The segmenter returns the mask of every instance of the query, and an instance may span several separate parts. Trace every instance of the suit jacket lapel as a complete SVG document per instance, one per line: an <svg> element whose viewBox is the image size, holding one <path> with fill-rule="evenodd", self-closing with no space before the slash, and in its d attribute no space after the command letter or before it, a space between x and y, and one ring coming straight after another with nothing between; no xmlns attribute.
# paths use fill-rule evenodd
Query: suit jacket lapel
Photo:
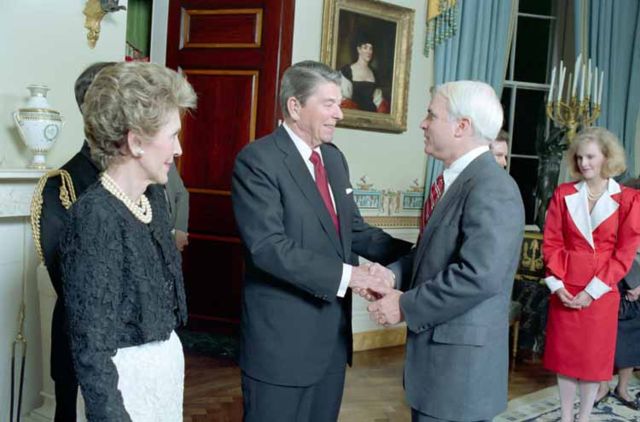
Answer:
<svg viewBox="0 0 640 422"><path fill-rule="evenodd" d="M592 230L595 231L600 224L605 221L619 209L619 202L614 198L614 194L618 199L618 194L622 193L619 185L612 177L608 182L607 188L595 205L591 213L591 220Z"/></svg>
<svg viewBox="0 0 640 422"><path fill-rule="evenodd" d="M294 181L298 186L303 194L311 204L314 211L325 231L334 244L337 250L342 251L341 243L334 226L331 217L328 212L313 179L300 154L284 128L280 127L276 135L276 142L280 149L285 153L284 164L288 169Z"/></svg>
<svg viewBox="0 0 640 422"><path fill-rule="evenodd" d="M322 145L321 148L325 168L329 182L337 212L339 221L340 235L340 239L343 250L343 257L348 257L350 248L345 240L350 236L351 228L351 211L346 200L346 184L348 183L341 157L333 148Z"/></svg>
<svg viewBox="0 0 640 422"><path fill-rule="evenodd" d="M440 224L443 217L459 196L464 194L470 188L467 182L474 177L477 172L485 165L488 159L493 160L490 151L482 154L472 161L459 175L447 190L445 194L436 205L430 218L423 232L419 243L415 262L413 267L412 284L426 247L429 243L435 229Z"/></svg>
<svg viewBox="0 0 640 422"><path fill-rule="evenodd" d="M593 249L594 248L594 244L588 205L586 186L585 182L580 182L575 184L576 192L565 196L565 202L569 216L578 230Z"/></svg>
<svg viewBox="0 0 640 422"><path fill-rule="evenodd" d="M608 219L611 215L617 211L619 204L612 196L619 194L621 190L616 180L610 179L606 190L596 203L593 209L589 212L588 204L587 187L585 182L580 182L574 185L577 193L570 194L565 196L565 201L568 212L571 219L578 230L591 247L595 249L595 245L593 237L593 233L601 223Z"/></svg>

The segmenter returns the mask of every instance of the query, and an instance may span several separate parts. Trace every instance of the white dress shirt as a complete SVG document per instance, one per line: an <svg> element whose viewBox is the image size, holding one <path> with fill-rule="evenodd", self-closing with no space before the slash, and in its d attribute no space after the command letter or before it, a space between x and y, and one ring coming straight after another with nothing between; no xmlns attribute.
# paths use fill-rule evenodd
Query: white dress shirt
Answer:
<svg viewBox="0 0 640 422"><path fill-rule="evenodd" d="M451 185L468 165L476 158L482 154L489 151L489 147L485 145L474 148L455 160L448 168L443 171L444 189L442 196L444 196Z"/></svg>

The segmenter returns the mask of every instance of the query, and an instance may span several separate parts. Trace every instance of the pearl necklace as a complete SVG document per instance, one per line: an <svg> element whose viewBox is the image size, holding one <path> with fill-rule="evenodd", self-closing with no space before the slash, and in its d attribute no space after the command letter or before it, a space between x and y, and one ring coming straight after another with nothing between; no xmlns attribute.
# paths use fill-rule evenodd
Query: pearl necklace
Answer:
<svg viewBox="0 0 640 422"><path fill-rule="evenodd" d="M593 201L597 201L603 194L605 190L604 188L601 192L600 192L596 194L593 194L590 189L588 185L588 184L585 183L587 190L587 195L589 200Z"/></svg>
<svg viewBox="0 0 640 422"><path fill-rule="evenodd" d="M152 219L152 209L148 199L143 193L140 198L136 203L129 198L106 172L101 175L100 180L102 185L106 190L112 194L125 205L138 220L145 224L149 224Z"/></svg>

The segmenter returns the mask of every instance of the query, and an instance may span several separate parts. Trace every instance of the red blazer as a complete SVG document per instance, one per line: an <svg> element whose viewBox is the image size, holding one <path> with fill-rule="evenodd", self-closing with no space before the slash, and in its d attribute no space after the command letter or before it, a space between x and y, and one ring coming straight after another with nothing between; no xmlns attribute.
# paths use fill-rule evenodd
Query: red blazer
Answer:
<svg viewBox="0 0 640 422"><path fill-rule="evenodd" d="M543 246L543 254L547 275L570 285L585 287L591 282L601 281L614 290L618 281L628 272L640 244L640 197L638 191L621 186L612 179L609 179L608 188L589 215L586 182L574 182L562 184L556 189L550 203L545 223Z"/></svg>

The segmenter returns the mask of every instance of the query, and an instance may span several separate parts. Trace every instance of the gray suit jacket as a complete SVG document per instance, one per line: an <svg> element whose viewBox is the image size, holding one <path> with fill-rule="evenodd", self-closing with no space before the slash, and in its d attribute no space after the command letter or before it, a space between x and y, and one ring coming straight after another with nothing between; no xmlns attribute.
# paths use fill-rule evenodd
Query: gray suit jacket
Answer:
<svg viewBox="0 0 640 422"><path fill-rule="evenodd" d="M173 164L168 174L168 181L165 186L172 224L172 228L185 232L188 232L189 198L189 194L176 168L175 164Z"/></svg>
<svg viewBox="0 0 640 422"><path fill-rule="evenodd" d="M407 397L411 407L433 417L449 420L462 421L491 419L507 407L508 348L508 314L512 286L519 258L524 229L524 210L519 190L512 178L496 164L491 152L487 152L474 159L452 184L436 206L419 242L411 255L403 259L409 277L403 277L405 293L401 296L400 305L408 327L404 380Z"/></svg>

